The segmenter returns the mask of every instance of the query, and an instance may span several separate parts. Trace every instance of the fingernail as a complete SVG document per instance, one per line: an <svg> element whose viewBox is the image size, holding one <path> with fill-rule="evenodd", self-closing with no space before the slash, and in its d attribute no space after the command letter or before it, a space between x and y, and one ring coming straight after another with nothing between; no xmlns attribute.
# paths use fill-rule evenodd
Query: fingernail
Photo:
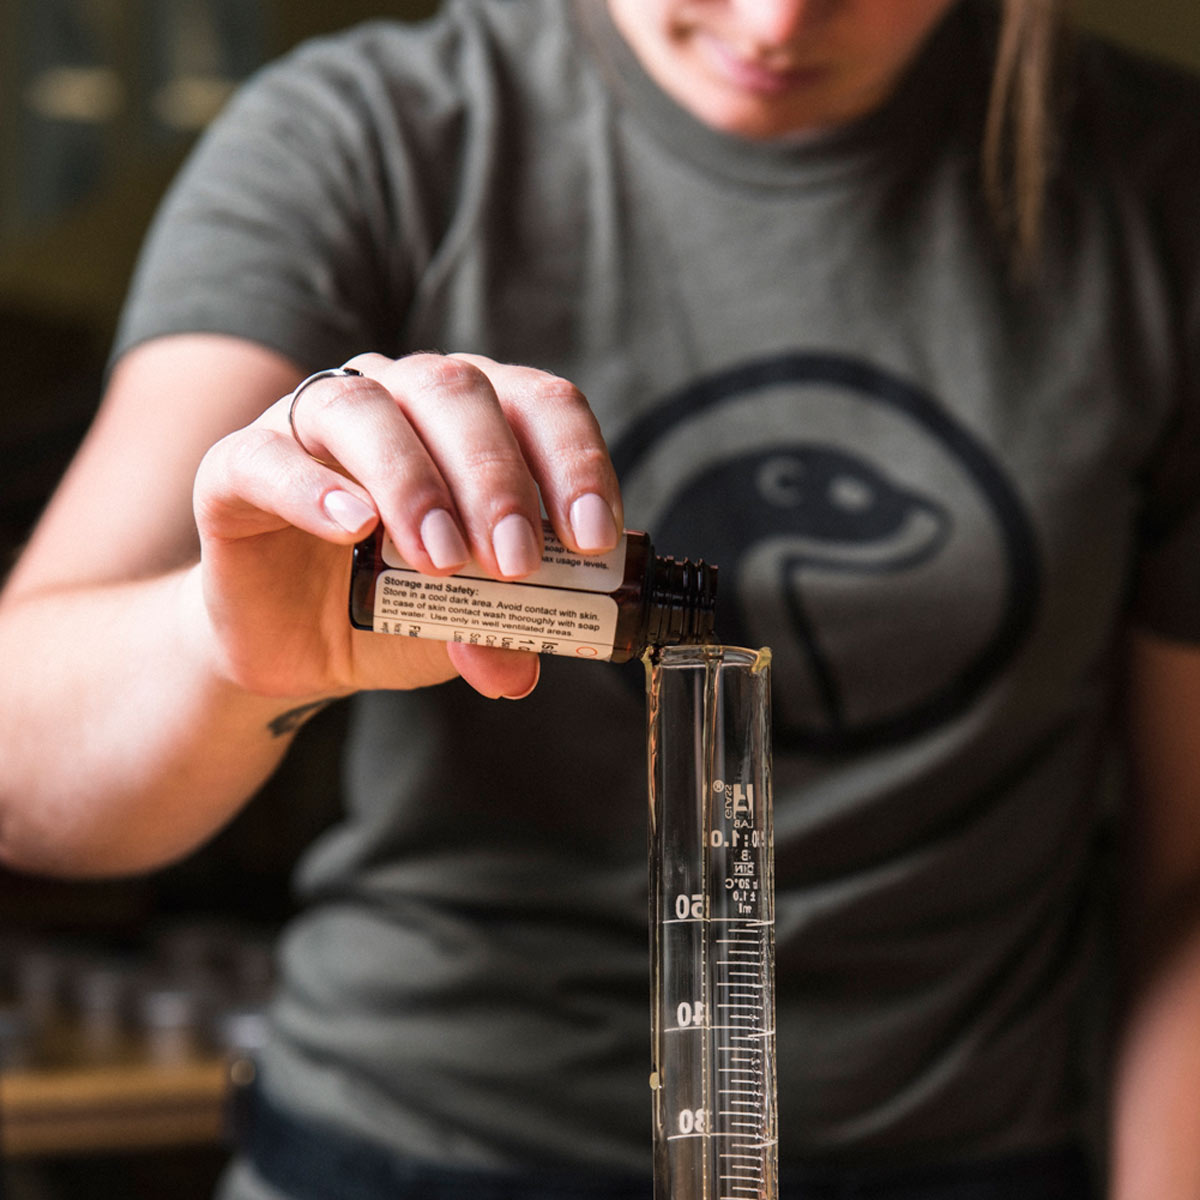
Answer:
<svg viewBox="0 0 1200 1200"><path fill-rule="evenodd" d="M468 549L451 514L446 509L433 509L427 513L420 526L420 535L425 549L434 565L440 569L462 566L470 558Z"/></svg>
<svg viewBox="0 0 1200 1200"><path fill-rule="evenodd" d="M360 531L370 522L376 520L376 513L370 506L353 494L340 490L334 490L326 494L322 502L327 515L347 532L356 533Z"/></svg>
<svg viewBox="0 0 1200 1200"><path fill-rule="evenodd" d="M569 521L577 546L582 550L608 550L617 544L618 532L611 508L599 494L587 493L577 498L572 504L569 511Z"/></svg>
<svg viewBox="0 0 1200 1200"><path fill-rule="evenodd" d="M492 541L493 548L501 574L507 577L522 576L535 570L541 563L540 549L532 527L528 520L519 514L513 513L500 520L493 530Z"/></svg>
<svg viewBox="0 0 1200 1200"><path fill-rule="evenodd" d="M530 695L535 689L540 679L540 659L535 659L534 664L535 668L533 676L528 688L518 693L504 694L501 698L512 700L518 700L523 699Z"/></svg>

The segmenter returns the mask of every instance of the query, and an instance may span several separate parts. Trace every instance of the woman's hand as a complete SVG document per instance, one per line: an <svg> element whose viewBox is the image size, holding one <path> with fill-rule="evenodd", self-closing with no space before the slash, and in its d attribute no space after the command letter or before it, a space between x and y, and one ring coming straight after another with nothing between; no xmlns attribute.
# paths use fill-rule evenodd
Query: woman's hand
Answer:
<svg viewBox="0 0 1200 1200"><path fill-rule="evenodd" d="M350 548L381 520L405 560L426 574L451 574L472 558L496 578L518 579L538 567L542 552L539 496L556 531L569 547L586 554L615 546L623 522L616 479L595 418L578 388L552 374L472 356L420 354L394 360L366 354L347 363L363 375L319 378L305 388L289 419L290 395L277 402L252 424L222 439L206 454L196 478L194 508L202 548L197 580L212 652L227 678L253 693L284 697L340 694L359 689L417 687L460 675L485 696L523 696L536 684L538 664L533 654L363 633L350 627L347 615Z"/></svg>
<svg viewBox="0 0 1200 1200"><path fill-rule="evenodd" d="M155 338L130 350L115 364L99 414L0 594L0 861L52 874L110 874L151 869L187 853L225 823L273 772L303 716L328 699L356 689L416 687L460 674L486 696L522 695L537 679L537 660L530 655L361 632L348 621L348 585L352 543L381 520L403 554L422 571L447 574L471 556L492 575L517 579L538 565L541 532L539 496L561 539L582 553L612 546L622 521L615 477L595 420L577 389L543 372L464 357L356 358L364 377L316 379L300 394L289 429L291 394L266 408L269 398L295 386L298 365L264 346L216 333Z"/></svg>

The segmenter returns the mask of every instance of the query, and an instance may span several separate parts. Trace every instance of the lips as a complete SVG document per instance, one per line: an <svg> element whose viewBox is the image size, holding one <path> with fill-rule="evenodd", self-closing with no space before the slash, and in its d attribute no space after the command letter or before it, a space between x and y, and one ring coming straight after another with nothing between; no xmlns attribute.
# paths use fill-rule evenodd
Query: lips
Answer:
<svg viewBox="0 0 1200 1200"><path fill-rule="evenodd" d="M761 57L744 57L718 38L708 35L698 39L711 64L724 80L740 90L764 96L776 96L794 90L811 86L821 80L828 72L828 68L819 66L782 63Z"/></svg>

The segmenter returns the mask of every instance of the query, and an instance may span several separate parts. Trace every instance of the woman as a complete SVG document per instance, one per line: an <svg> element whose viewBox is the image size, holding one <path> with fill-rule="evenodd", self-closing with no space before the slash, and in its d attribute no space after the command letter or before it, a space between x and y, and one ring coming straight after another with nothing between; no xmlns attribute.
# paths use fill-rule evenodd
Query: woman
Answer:
<svg viewBox="0 0 1200 1200"><path fill-rule="evenodd" d="M4 600L3 847L10 862L83 874L141 870L188 852L246 802L309 712L356 692L346 815L300 866L308 908L284 939L282 984L246 1151L227 1196L645 1194L647 1155L642 699L633 675L515 653L350 632L344 614L349 547L380 520L413 564L446 575L473 557L492 575L519 579L540 559L539 501L565 544L586 555L610 549L624 524L651 529L660 551L707 557L722 567L720 638L774 649L781 1152L793 1196L1052 1197L1089 1194L1087 1149L1101 1103L1113 814L1127 818L1133 928L1166 930L1140 967L1114 1069L1114 1197L1197 1193L1195 967L1197 618L1195 443L1200 254L1196 233L1196 84L1085 42L1052 74L1055 20L1043 5L941 0L479 0L411 30L383 22L305 48L252 83L208 136L166 203L135 280L102 413L11 579ZM1130 804L1112 805L1113 747L1130 730ZM66 715L74 753L50 756Z"/></svg>

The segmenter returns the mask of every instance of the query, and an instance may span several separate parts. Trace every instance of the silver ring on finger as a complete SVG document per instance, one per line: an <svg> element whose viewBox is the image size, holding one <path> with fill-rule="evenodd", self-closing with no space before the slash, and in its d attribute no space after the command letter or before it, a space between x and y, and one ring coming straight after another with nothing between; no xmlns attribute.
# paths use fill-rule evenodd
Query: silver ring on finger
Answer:
<svg viewBox="0 0 1200 1200"><path fill-rule="evenodd" d="M292 392L288 412L288 422L292 437L300 448L311 458L317 461L322 461L310 451L298 433L295 420L295 415L299 399L304 390L319 380L333 378L361 377L363 372L351 367L340 367L315 372L300 382Z"/></svg>

